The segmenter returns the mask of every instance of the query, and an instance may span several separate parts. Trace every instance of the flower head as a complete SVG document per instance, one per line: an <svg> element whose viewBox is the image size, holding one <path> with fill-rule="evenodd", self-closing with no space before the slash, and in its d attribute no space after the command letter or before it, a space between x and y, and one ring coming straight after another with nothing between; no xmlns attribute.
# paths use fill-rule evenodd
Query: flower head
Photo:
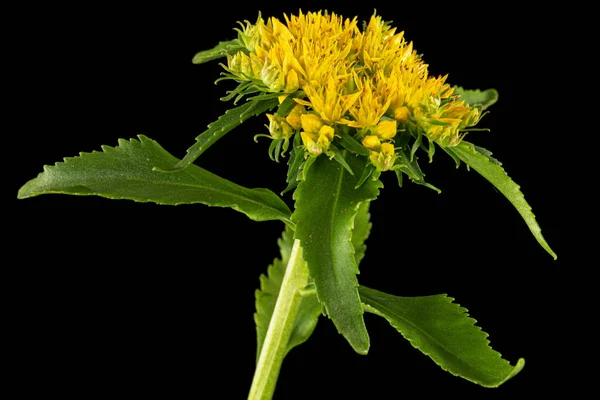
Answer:
<svg viewBox="0 0 600 400"><path fill-rule="evenodd" d="M286 137L298 132L307 153L313 156L326 152L335 138L336 125L344 125L344 129L353 129L365 147L372 151L370 161L380 170L391 169L396 158L393 141L399 131L418 131L442 146L455 146L461 141L466 128L473 126L481 116L480 110L460 101L446 81L447 76L430 77L427 65L413 48L413 43L406 40L403 32L398 32L378 15L373 15L363 29L359 29L356 18L348 19L334 13L314 12L304 13L300 12L296 15L284 15L283 20L273 17L266 20L259 16L255 24L245 23L238 31L245 50L229 56L227 70L238 82L253 82L256 89L269 93L294 94L297 104L287 116L276 117L269 116L271 136Z"/></svg>

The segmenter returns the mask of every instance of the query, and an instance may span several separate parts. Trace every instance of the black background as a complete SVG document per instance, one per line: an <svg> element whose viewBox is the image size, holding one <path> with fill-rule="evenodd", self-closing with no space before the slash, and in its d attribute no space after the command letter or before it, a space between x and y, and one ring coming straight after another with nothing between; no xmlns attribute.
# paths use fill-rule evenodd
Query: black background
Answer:
<svg viewBox="0 0 600 400"><path fill-rule="evenodd" d="M235 21L255 20L260 9L264 17L297 11L297 6L271 6L251 3L235 5L217 2L210 7L166 5L127 7L109 5L37 8L14 15L25 23L15 30L17 70L9 79L16 89L6 115L17 118L9 151L19 167L11 174L14 224L8 248L15 253L8 306L15 311L12 371L24 395L36 391L77 398L123 394L160 397L245 398L252 378L255 351L254 296L259 276L277 254L276 241L283 226L277 222L253 222L233 210L200 206L161 206L100 198L51 195L16 201L18 187L41 172L42 166L140 134L149 136L179 158L200 132L231 105L219 101L231 84L213 85L221 70L218 62L197 66L190 62L194 54L234 35ZM434 75L449 73L448 82L470 88L497 88L501 98L481 124L493 131L472 133L467 139L492 151L523 191L559 260L554 262L536 242L512 205L477 173L455 168L451 159L439 152L433 164L421 163L429 182L443 189L442 195L408 182L398 189L392 173L383 175L385 187L372 209L373 228L359 278L362 285L405 296L447 293L464 306L490 336L492 346L513 363L522 356L528 363L519 375L498 389L485 389L446 373L407 343L387 322L370 314L365 317L372 341L369 356L357 356L328 320L322 317L311 339L286 357L275 398L396 398L437 393L482 398L515 398L523 394L555 393L569 383L561 370L568 349L562 332L556 328L555 316L565 312L561 295L566 289L568 255L561 245L561 204L553 189L558 175L548 167L556 160L552 148L559 135L536 100L555 96L534 74L549 62L543 22L510 7L431 6L386 2L340 6L326 1L302 4L303 11L325 9L367 21L374 9L412 39ZM257 118L228 134L197 161L200 166L245 186L283 190L286 168L267 159L268 141L252 142L253 134L265 132L266 119Z"/></svg>

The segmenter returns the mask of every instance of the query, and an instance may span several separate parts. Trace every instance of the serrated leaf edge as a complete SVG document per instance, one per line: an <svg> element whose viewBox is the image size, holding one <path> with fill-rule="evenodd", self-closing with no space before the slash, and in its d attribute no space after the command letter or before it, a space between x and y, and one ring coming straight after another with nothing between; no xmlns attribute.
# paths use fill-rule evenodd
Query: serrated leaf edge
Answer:
<svg viewBox="0 0 600 400"><path fill-rule="evenodd" d="M452 148L442 148L452 156L453 154L467 165L474 169L484 178L501 192L518 212L539 244L556 260L557 256L546 241L541 232L541 228L537 222L536 217L532 210L532 208L526 200L524 195L520 189L520 185L513 181L503 168L501 163L495 159L491 160L488 156L477 150L478 148L486 151L491 155L492 153L487 150L477 146L469 142L463 141L461 144ZM473 165L472 165L459 154L454 151L457 149L466 148L475 156L482 157L484 162L486 162L491 166L499 170L507 180L508 183L513 186L509 192L503 190L490 180ZM518 207L514 199L521 200L523 204Z"/></svg>
<svg viewBox="0 0 600 400"><path fill-rule="evenodd" d="M469 322L469 326L476 328L479 332L483 334L482 338L490 351L493 353L496 358L506 362L513 368L506 378L494 385L486 385L479 381L471 379L455 373L442 364L431 357L431 353L421 348L414 343L417 339L407 337L402 331L403 330L381 312L377 309L363 302L364 310L379 316L387 320L393 328L397 330L413 347L429 357L433 362L445 371L453 375L467 380L482 386L492 388L499 386L520 372L525 364L524 358L519 358L516 365L512 366L506 359L502 358L501 354L490 346L489 334L477 325L477 320L469 316L468 309L454 302L456 300L446 294L432 295L435 297L441 297L447 304L454 306L456 315L463 317ZM404 318L400 314L395 314L398 318L403 320L406 324L411 326L447 352L465 364L469 364L454 352L448 349L434 337L410 321Z"/></svg>
<svg viewBox="0 0 600 400"><path fill-rule="evenodd" d="M39 178L45 173L52 173L51 168L60 168L81 157L85 157L96 154L106 154L117 153L120 151L125 151L126 146L134 146L139 147L146 143L157 146L161 150L170 155L160 144L144 135L139 134L136 138L127 139L119 138L117 146L101 145L101 151L93 150L90 152L79 152L78 156L70 157L64 157L62 161L58 161L51 165L44 165L42 172L22 186L18 191L17 198L22 199L34 197L45 194L65 194L79 196L95 196L115 200L128 200L140 203L153 203L162 205L175 206L186 204L202 204L210 207L231 208L248 216L251 220L262 221L254 218L244 212L236 202L226 206L209 204L202 202L185 202L159 203L151 199L140 197L122 196L100 193L90 190L90 193L76 193L66 192L62 190L46 190L42 192L31 192L26 195L23 194L27 185L34 180ZM291 212L288 207L286 217L280 220L292 228L296 225L291 221ZM263 188L249 188L241 187L245 189L265 193L274 193L267 189ZM179 183L175 184L168 181L160 182L167 185L194 186L189 184ZM257 202L251 199L247 198L245 200L259 205L265 207L264 203ZM272 207L267 207L276 210L279 214L283 211ZM218 189L212 188L210 189L216 192L220 192ZM215 175L205 169L204 171L213 175ZM240 186L230 181L228 182Z"/></svg>

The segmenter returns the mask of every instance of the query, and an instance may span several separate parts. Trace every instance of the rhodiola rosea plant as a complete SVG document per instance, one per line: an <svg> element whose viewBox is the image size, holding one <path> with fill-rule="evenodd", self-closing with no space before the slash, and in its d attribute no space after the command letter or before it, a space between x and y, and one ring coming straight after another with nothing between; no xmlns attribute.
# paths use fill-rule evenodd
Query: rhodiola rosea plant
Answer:
<svg viewBox="0 0 600 400"><path fill-rule="evenodd" d="M136 139L120 140L116 147L103 146L102 151L87 153L44 168L44 172L20 188L20 199L50 193L89 195L173 205L197 203L236 209L255 221L280 220L285 227L279 242L281 254L261 277L256 296L255 318L257 337L256 369L248 397L252 399L272 398L282 362L288 351L309 339L321 315L327 317L358 354L367 354L371 342L362 316L365 311L383 317L414 346L448 372L487 387L498 387L521 370L524 360L506 361L490 347L486 335L454 300L446 295L402 297L402 293L388 294L359 284L357 277L371 227L368 205L382 194L381 174L393 174L401 187L407 181L440 191L425 180L418 159L423 154L429 161L446 156L482 175L513 204L541 246L556 257L542 236L531 209L518 188L488 151L467 141L466 133L486 129L479 125L487 110L497 99L496 90L468 90L449 84L447 76L430 76L427 65L403 34L376 14L364 23L327 12L299 14L240 24L237 38L197 54L193 61L198 64L221 58L224 71L220 80L233 80L237 86L222 99L232 102L232 108L200 134L183 159L176 159L152 139L141 135ZM194 161L220 138L250 118L258 117L265 118L265 132L254 139L269 141L268 154L274 162L287 165L285 188L279 196L271 190L245 188L195 165ZM281 198L292 195L294 205L292 211Z"/></svg>

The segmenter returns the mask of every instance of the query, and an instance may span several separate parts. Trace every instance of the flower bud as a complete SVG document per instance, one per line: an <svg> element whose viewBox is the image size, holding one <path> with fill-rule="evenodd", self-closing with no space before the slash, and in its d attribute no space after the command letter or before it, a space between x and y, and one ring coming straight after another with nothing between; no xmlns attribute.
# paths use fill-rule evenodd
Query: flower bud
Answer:
<svg viewBox="0 0 600 400"><path fill-rule="evenodd" d="M396 126L397 124L395 120L381 120L372 131L376 136L383 140L387 140L393 138L396 134Z"/></svg>
<svg viewBox="0 0 600 400"><path fill-rule="evenodd" d="M304 113L305 115L305 108L302 104L297 104L286 118L286 121L295 129L299 129L302 127L302 123L301 118Z"/></svg>
<svg viewBox="0 0 600 400"><path fill-rule="evenodd" d="M252 61L249 56L242 52L239 52L234 55L228 57L228 66L230 70L234 73L239 75L243 77L247 77L252 78L255 76L254 72L252 68Z"/></svg>
<svg viewBox="0 0 600 400"><path fill-rule="evenodd" d="M397 108L394 110L394 118L397 122L402 123L403 123L407 122L410 116L410 112L408 108L406 106L402 106Z"/></svg>
<svg viewBox="0 0 600 400"><path fill-rule="evenodd" d="M289 139L293 134L293 128L288 124L284 118L281 118L271 114L267 114L269 121L269 132L273 139Z"/></svg>
<svg viewBox="0 0 600 400"><path fill-rule="evenodd" d="M463 117L463 121L460 125L462 126L460 127L471 127L477 124L478 123L481 116L481 112L480 108L473 107L475 108L470 108L470 109Z"/></svg>
<svg viewBox="0 0 600 400"><path fill-rule="evenodd" d="M383 143L379 152L373 150L369 158L372 164L376 167L378 171L385 171L389 170L393 166L396 159L396 155L394 151L394 146L390 143Z"/></svg>
<svg viewBox="0 0 600 400"><path fill-rule="evenodd" d="M277 68L273 66L269 66L266 62L260 72L260 78L264 84L272 90L277 91L277 87L281 85L278 79L280 74Z"/></svg>
<svg viewBox="0 0 600 400"><path fill-rule="evenodd" d="M378 151L380 149L381 145L380 139L377 136L373 135L366 135L362 142L363 146L370 150L374 151Z"/></svg>
<svg viewBox="0 0 600 400"><path fill-rule="evenodd" d="M330 126L323 124L320 118L313 114L302 114L301 116L303 132L301 130L301 137L304 145L309 154L316 156L328 150L331 142L334 138L334 129Z"/></svg>
<svg viewBox="0 0 600 400"><path fill-rule="evenodd" d="M318 139L317 141L323 151L327 151L331 142L334 138L334 130L331 126L325 125L324 125L320 128L319 132Z"/></svg>
<svg viewBox="0 0 600 400"><path fill-rule="evenodd" d="M303 114L299 117L301 117L301 121L302 129L307 132L312 132L317 133L323 125L323 121L315 114Z"/></svg>
<svg viewBox="0 0 600 400"><path fill-rule="evenodd" d="M305 148L309 154L313 156L317 156L321 154L323 150L315 140L316 134L308 132L301 131L301 138Z"/></svg>

